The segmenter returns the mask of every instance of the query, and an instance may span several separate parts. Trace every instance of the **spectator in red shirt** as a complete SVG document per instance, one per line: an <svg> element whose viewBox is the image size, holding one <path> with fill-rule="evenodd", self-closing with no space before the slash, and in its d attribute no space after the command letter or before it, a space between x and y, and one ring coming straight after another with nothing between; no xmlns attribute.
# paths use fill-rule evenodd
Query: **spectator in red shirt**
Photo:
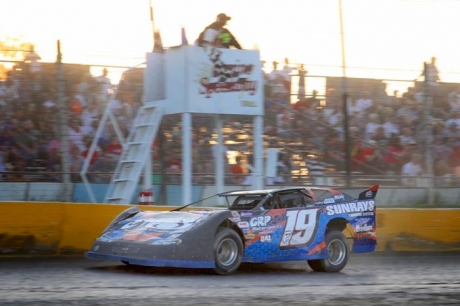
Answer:
<svg viewBox="0 0 460 306"><path fill-rule="evenodd" d="M83 142L86 147L86 149L81 152L81 156L85 158L86 159L89 153L92 141L92 136L88 135L85 135L83 138ZM99 159L99 155L98 151L101 149L97 148L94 151L90 161L90 166L93 166L95 162Z"/></svg>
<svg viewBox="0 0 460 306"><path fill-rule="evenodd" d="M168 155L167 166L166 173L167 171L168 179L169 183L176 184L180 184L181 182L182 170L182 166L181 157L179 153L170 153L172 154Z"/></svg>
<svg viewBox="0 0 460 306"><path fill-rule="evenodd" d="M243 167L242 169L241 162L241 157L239 156L235 157L236 163L231 165L230 168L231 176L229 182L238 185L241 185L244 178L243 173L244 175Z"/></svg>
<svg viewBox="0 0 460 306"><path fill-rule="evenodd" d="M385 162L387 166L387 170L393 173L394 174L399 174L399 172L402 166L401 162L402 152L403 154L403 149L400 142L399 136L396 134L392 134L389 141L384 159L384 163Z"/></svg>
<svg viewBox="0 0 460 306"><path fill-rule="evenodd" d="M308 109L309 107L308 100L305 98L301 98L303 99L298 100L294 105L293 109L296 111L300 111L304 109Z"/></svg>
<svg viewBox="0 0 460 306"><path fill-rule="evenodd" d="M105 149L105 150L113 160L118 160L123 150L123 147L118 138L116 135L114 135L110 137L110 141L107 145Z"/></svg>
<svg viewBox="0 0 460 306"><path fill-rule="evenodd" d="M371 145L372 144L365 143L364 141L360 139L361 140L356 140L352 147L351 153L352 161L352 171L355 171L366 172L366 164L368 157L372 155L373 153L373 149Z"/></svg>

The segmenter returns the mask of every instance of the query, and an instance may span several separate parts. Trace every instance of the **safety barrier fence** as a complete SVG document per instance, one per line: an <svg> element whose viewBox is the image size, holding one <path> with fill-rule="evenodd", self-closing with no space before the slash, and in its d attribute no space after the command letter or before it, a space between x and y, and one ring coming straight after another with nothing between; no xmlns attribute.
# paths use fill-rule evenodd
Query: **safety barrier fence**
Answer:
<svg viewBox="0 0 460 306"><path fill-rule="evenodd" d="M89 249L95 238L99 236L112 219L125 209L132 206L126 205L50 202L0 202L0 255L76 255L80 256ZM377 210L377 219L378 251L460 251L460 209L388 209L382 208ZM172 206L138 206L144 210L170 210Z"/></svg>
<svg viewBox="0 0 460 306"><path fill-rule="evenodd" d="M434 202L428 202L428 189L424 187L381 187L378 192L377 199L380 207L391 208L413 207L422 208L433 207L438 208L442 207L447 208L460 208L460 190L458 187L440 188L435 188ZM0 185L0 201L39 202L63 202L63 184L59 183L3 182ZM182 186L178 184L176 185L166 185L163 191L160 185L153 185L152 187L154 202L159 205L166 205L170 206L188 204L183 202L182 193ZM192 201L197 201L203 197L218 193L217 188L213 185L196 185L192 187ZM89 203L91 200L83 184L76 183L72 185L72 197L71 202L82 203ZM109 184L91 184L92 189L97 203L102 203ZM350 194L355 195L374 184L378 184L379 180L363 182L362 187L349 188L337 186L332 186ZM239 190L250 190L252 186L233 185L226 185L222 191ZM266 187L268 188L284 188L304 186L307 185L272 185ZM140 185L138 191L134 194L132 199L131 204L137 204L141 187ZM319 186L331 186L323 181Z"/></svg>

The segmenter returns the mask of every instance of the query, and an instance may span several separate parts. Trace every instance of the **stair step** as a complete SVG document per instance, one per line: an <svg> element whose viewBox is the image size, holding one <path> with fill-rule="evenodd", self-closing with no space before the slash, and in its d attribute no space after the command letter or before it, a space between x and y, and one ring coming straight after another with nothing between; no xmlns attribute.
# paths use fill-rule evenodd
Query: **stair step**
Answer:
<svg viewBox="0 0 460 306"><path fill-rule="evenodd" d="M113 197L111 198L106 199L109 201L117 200L121 200L123 198L121 197Z"/></svg>
<svg viewBox="0 0 460 306"><path fill-rule="evenodd" d="M131 164L135 163L139 163L142 161L138 160L121 160L120 162L123 164L127 164L131 163Z"/></svg>

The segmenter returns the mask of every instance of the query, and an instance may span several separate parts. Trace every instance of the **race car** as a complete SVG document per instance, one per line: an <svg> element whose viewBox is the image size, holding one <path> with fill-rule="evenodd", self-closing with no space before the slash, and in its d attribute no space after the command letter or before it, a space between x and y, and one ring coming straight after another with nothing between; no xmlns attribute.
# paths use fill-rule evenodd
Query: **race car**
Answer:
<svg viewBox="0 0 460 306"><path fill-rule="evenodd" d="M131 265L166 267L209 268L221 275L229 275L236 271L242 262L257 263L306 260L313 271L326 272L339 272L346 266L351 252L361 253L374 251L377 243L376 230L376 210L375 199L379 186L375 185L362 192L355 198L343 192L330 188L310 187L226 192L168 211L150 211L132 207L118 215L95 241L85 256L90 259L107 259L116 260ZM199 208L191 209L190 204L199 204ZM343 233L349 233L349 240ZM204 208L205 204L214 207ZM215 207L223 203L224 207Z"/></svg>

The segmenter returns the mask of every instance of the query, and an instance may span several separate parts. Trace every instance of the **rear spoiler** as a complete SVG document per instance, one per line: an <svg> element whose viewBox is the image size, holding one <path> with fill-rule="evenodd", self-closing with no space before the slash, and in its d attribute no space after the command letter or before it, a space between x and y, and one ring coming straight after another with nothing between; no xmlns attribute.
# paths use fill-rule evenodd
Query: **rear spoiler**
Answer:
<svg viewBox="0 0 460 306"><path fill-rule="evenodd" d="M379 185L375 185L371 187L364 191L359 194L358 199L359 200L374 199L376 196L377 192L379 188Z"/></svg>

